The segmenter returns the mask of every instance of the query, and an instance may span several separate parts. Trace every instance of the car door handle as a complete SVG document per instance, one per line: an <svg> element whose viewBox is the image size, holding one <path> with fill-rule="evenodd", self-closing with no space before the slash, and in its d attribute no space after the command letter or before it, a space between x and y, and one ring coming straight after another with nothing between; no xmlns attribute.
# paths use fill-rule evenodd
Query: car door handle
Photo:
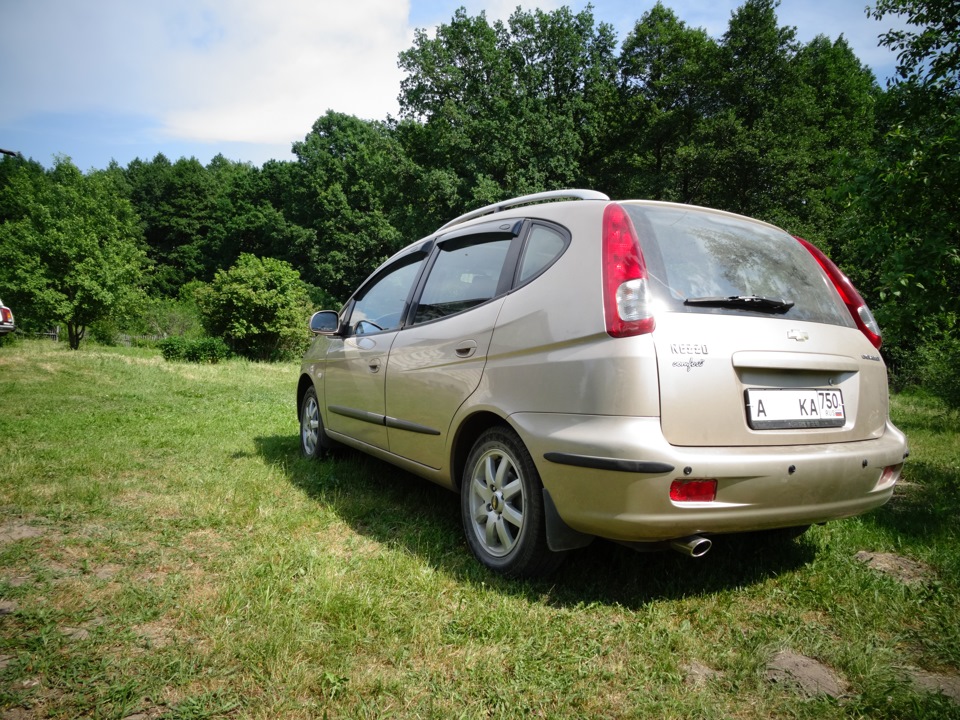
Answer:
<svg viewBox="0 0 960 720"><path fill-rule="evenodd" d="M455 350L456 355L461 358L468 358L475 354L477 347L477 343L471 339L460 343Z"/></svg>
<svg viewBox="0 0 960 720"><path fill-rule="evenodd" d="M374 358L368 361L368 366L369 370L373 373L379 372L381 365L381 358Z"/></svg>

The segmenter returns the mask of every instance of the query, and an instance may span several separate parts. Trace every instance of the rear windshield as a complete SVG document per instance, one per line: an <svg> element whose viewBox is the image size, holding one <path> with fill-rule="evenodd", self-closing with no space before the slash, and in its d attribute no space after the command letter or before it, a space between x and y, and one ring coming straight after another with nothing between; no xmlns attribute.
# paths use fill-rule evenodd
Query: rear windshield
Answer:
<svg viewBox="0 0 960 720"><path fill-rule="evenodd" d="M782 315L787 318L853 327L853 321L832 285L810 253L792 237L780 230L734 217L683 207L634 205L622 203L631 217L638 233L648 270L652 295L668 310L683 312L734 314L755 313L751 310L684 305L684 300L756 296L785 301L794 305Z"/></svg>

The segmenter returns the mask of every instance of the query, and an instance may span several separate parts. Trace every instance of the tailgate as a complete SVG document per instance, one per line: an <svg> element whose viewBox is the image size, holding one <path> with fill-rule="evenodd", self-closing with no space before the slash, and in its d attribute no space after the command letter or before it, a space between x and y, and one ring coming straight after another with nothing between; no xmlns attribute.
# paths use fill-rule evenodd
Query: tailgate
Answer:
<svg viewBox="0 0 960 720"><path fill-rule="evenodd" d="M683 446L747 446L815 444L864 440L882 436L888 413L886 370L878 352L857 329L784 319L726 314L665 313L658 315L655 339L660 386L662 431L669 444Z"/></svg>

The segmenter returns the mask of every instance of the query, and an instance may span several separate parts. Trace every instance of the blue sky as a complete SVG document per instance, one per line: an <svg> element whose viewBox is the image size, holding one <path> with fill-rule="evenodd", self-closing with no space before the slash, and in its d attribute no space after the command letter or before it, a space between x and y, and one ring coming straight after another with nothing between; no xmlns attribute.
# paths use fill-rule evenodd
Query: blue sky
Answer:
<svg viewBox="0 0 960 720"><path fill-rule="evenodd" d="M205 164L216 154L258 165L271 158L291 160L290 145L308 133L314 120L330 109L374 120L397 114L401 74L396 65L397 54L412 44L414 28L431 28L448 21L461 5L473 16L484 10L489 20L506 19L517 6L550 10L566 5L580 11L587 0L148 0L0 0L0 148L17 151L50 167L55 154L67 154L82 170L105 167L112 159L125 166L136 157L151 159L160 151L172 160L193 156ZM781 24L795 26L801 42L823 34L835 39L841 34L881 81L892 73L894 54L877 46L877 37L887 26L867 18L863 8L870 0L782 0L777 12ZM685 22L719 38L741 0L663 0ZM612 24L621 41L655 0L593 0L595 19Z"/></svg>

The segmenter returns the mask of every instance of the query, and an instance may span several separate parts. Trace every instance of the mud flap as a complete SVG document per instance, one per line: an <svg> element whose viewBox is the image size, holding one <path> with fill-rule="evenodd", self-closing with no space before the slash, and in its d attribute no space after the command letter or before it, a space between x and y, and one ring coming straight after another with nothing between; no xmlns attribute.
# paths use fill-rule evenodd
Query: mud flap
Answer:
<svg viewBox="0 0 960 720"><path fill-rule="evenodd" d="M580 548L587 546L595 539L593 535L582 533L568 526L561 517L548 491L545 487L543 491L544 511L546 523L546 537L548 546L551 551L558 552Z"/></svg>

